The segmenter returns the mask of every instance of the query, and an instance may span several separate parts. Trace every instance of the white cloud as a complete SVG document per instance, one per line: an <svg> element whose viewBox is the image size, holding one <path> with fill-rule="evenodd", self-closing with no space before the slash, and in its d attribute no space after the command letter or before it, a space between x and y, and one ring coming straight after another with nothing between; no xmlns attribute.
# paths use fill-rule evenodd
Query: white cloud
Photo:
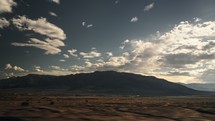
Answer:
<svg viewBox="0 0 215 121"><path fill-rule="evenodd" d="M44 72L41 68L40 66L36 66L35 64L34 69L36 72Z"/></svg>
<svg viewBox="0 0 215 121"><path fill-rule="evenodd" d="M63 54L64 58L69 58L69 55L65 54Z"/></svg>
<svg viewBox="0 0 215 121"><path fill-rule="evenodd" d="M62 59L58 60L61 62L66 62L66 60Z"/></svg>
<svg viewBox="0 0 215 121"><path fill-rule="evenodd" d="M26 43L15 43L17 42L12 43L12 45L17 46L29 46L38 48L42 49L46 51L45 54L57 54L61 52L61 50L59 47L65 46L64 42L62 40L66 39L66 36L63 30L55 25L47 21L46 18L40 18L36 20L29 19L24 16L20 16L17 18L13 18L12 21L16 28L17 27L20 31L29 30L30 30L45 36L48 38L44 40L40 40L35 38L31 38L29 39L31 40Z"/></svg>
<svg viewBox="0 0 215 121"><path fill-rule="evenodd" d="M160 49L157 46L157 45L150 42L148 42L144 40L126 40L122 43L122 47L124 47L122 55L124 58L126 63L120 67L120 70L123 66L124 71L128 71L145 74L147 72L153 71L155 69L159 66L156 61L157 61L158 57L159 53L158 55ZM158 48L159 49L154 49L154 48Z"/></svg>
<svg viewBox="0 0 215 121"><path fill-rule="evenodd" d="M15 71L26 71L20 67L16 66L13 67Z"/></svg>
<svg viewBox="0 0 215 121"><path fill-rule="evenodd" d="M59 16L57 14L53 12L49 12L49 15L56 17Z"/></svg>
<svg viewBox="0 0 215 121"><path fill-rule="evenodd" d="M96 51L97 50L92 50L92 51L88 53L82 52L80 52L80 55L84 58L90 58L88 59L93 58L100 57L101 55L102 54Z"/></svg>
<svg viewBox="0 0 215 121"><path fill-rule="evenodd" d="M20 16L17 18L13 18L12 21L15 26L16 27L20 30L22 31L25 30L30 30L53 39L57 39L62 40L66 39L66 36L63 30L55 25L51 23L50 23L46 20L47 19L42 17L36 20L29 19L24 16Z"/></svg>
<svg viewBox="0 0 215 121"><path fill-rule="evenodd" d="M121 54L113 56L112 52L106 52L107 59L102 58L100 53L95 49L92 49L89 53L82 52L78 53L86 60L82 66L75 66L69 67L67 71L60 69L54 71L53 73L61 72L61 74L66 73L73 72L71 73L89 72L97 70L110 70L123 71L135 73L139 73L147 75L151 75L177 82L203 82L203 80L206 82L211 82L214 77L215 63L215 21L210 21L204 22L200 21L197 23L195 22L191 23L186 21L182 21L177 25L167 32L163 34L156 34L152 37L141 40L125 40L121 46L123 49ZM67 51L71 54L68 54L76 57L77 50L73 49ZM44 44L39 41L36 43ZM13 68L8 65L7 69L8 68Z"/></svg>
<svg viewBox="0 0 215 121"><path fill-rule="evenodd" d="M58 70L52 69L54 70L48 70L41 72L35 72L35 74L48 75L60 76L65 75L69 75L73 73L71 71L63 70Z"/></svg>
<svg viewBox="0 0 215 121"><path fill-rule="evenodd" d="M90 72L98 70L102 71L109 70L114 70L118 71L123 70L123 66L130 62L130 61L127 57L123 56L116 56L114 57L110 57L107 61L101 60L103 59L99 59L94 63L93 63L89 61L85 61L84 66L78 66L78 69L82 68L80 69L85 72Z"/></svg>
<svg viewBox="0 0 215 121"><path fill-rule="evenodd" d="M213 73L215 69L215 22L211 21L198 23L191 23L184 21L177 25L170 31L163 34L155 34L155 36L142 40L126 40L122 43L123 53L118 56L110 56L108 60L105 61L100 59L94 63L87 61L85 64L84 69L89 71L98 70L108 70L125 71L129 71L135 73L139 73L147 75L152 75L167 79L171 81L188 83L195 82L203 82L203 78L205 82L209 81L210 83L214 77ZM206 73L210 71L210 75Z"/></svg>
<svg viewBox="0 0 215 121"><path fill-rule="evenodd" d="M12 11L12 7L17 5L16 1L15 3L14 0L0 0L0 14L3 13L11 13Z"/></svg>
<svg viewBox="0 0 215 121"><path fill-rule="evenodd" d="M201 18L196 17L194 18L193 18L195 22L198 22L202 20Z"/></svg>
<svg viewBox="0 0 215 121"><path fill-rule="evenodd" d="M46 42L52 46L57 47L65 46L64 42L61 41L57 39L50 40L52 39L46 39L45 42Z"/></svg>
<svg viewBox="0 0 215 121"><path fill-rule="evenodd" d="M60 0L51 0L53 3L60 4Z"/></svg>
<svg viewBox="0 0 215 121"><path fill-rule="evenodd" d="M82 22L82 26L85 26L86 24L86 22Z"/></svg>
<svg viewBox="0 0 215 121"><path fill-rule="evenodd" d="M154 7L154 3L152 3L150 4L146 6L145 5L144 11L148 11L152 9Z"/></svg>
<svg viewBox="0 0 215 121"><path fill-rule="evenodd" d="M50 75L59 76L64 75L68 75L73 73L67 69L62 68L59 66L50 66L49 68L51 69L40 71L42 72L38 71L40 72L31 72L35 74Z"/></svg>
<svg viewBox="0 0 215 121"><path fill-rule="evenodd" d="M119 67L124 65L128 63L130 63L130 61L127 57L121 56L117 56L115 57L110 57L109 59L105 64L106 66L115 67Z"/></svg>
<svg viewBox="0 0 215 121"><path fill-rule="evenodd" d="M50 66L51 69L58 70L62 70L61 67L57 66Z"/></svg>
<svg viewBox="0 0 215 121"><path fill-rule="evenodd" d="M6 64L5 67L6 70L13 69L12 65L10 64Z"/></svg>
<svg viewBox="0 0 215 121"><path fill-rule="evenodd" d="M124 49L126 44L129 43L129 40L124 40L126 41L122 42L120 47L119 48L123 50Z"/></svg>
<svg viewBox="0 0 215 121"><path fill-rule="evenodd" d="M111 52L106 52L106 53L108 57L112 57L113 55L113 53Z"/></svg>
<svg viewBox="0 0 215 121"><path fill-rule="evenodd" d="M196 24L192 24L186 21L184 22L182 22L171 30L171 31L165 34L160 37L161 40L168 44L169 45L166 45L171 47L166 50L167 51L166 53L176 54L179 53L191 53L191 52L195 55L205 54L208 52L203 49L210 49L209 53L208 54L215 52L213 49L213 47L207 45L213 44L213 43L215 39L215 23L214 21L210 21Z"/></svg>
<svg viewBox="0 0 215 121"><path fill-rule="evenodd" d="M206 70L210 69L214 69L213 62L215 58L215 46L213 46L215 42L215 22L211 21L199 23L191 23L184 21L177 25L170 31L163 34L150 41L140 40L131 40L123 42L123 46L124 50L129 52L129 56L131 60L130 63L125 64L124 68L132 71L133 72L158 76L175 81L194 82L190 79L195 79L199 81L203 81L202 75ZM177 76L176 78L172 78L172 76ZM165 72L167 74L160 74ZM157 71L159 69L162 71ZM177 80L182 79L184 80Z"/></svg>
<svg viewBox="0 0 215 121"><path fill-rule="evenodd" d="M129 21L132 22L137 22L138 21L138 17L134 17Z"/></svg>
<svg viewBox="0 0 215 121"><path fill-rule="evenodd" d="M78 73L86 71L85 68L86 67L75 65L70 67L69 66L69 70L73 72L74 73Z"/></svg>
<svg viewBox="0 0 215 121"><path fill-rule="evenodd" d="M163 50L166 49L163 52L163 56L160 60L161 63L165 66L172 68L180 68L180 70L184 70L184 69L188 70L191 69L192 71L196 71L200 69L209 69L210 65L206 64L206 62L208 63L212 63L212 62L215 58L215 46L212 45L215 41L215 22L213 21L204 22L196 24L192 24L186 21L185 21L176 26L169 32L168 32L160 37L161 41L165 42L166 43L164 47L163 45Z"/></svg>
<svg viewBox="0 0 215 121"><path fill-rule="evenodd" d="M17 43L15 42L11 44L14 46L19 46L24 47L26 46L39 48L46 51L45 54L57 54L61 52L61 49L60 51L59 47L64 46L65 46L63 42L59 40L56 39L54 40L47 39L44 41L34 38L30 38L30 42L29 40L28 43Z"/></svg>
<svg viewBox="0 0 215 121"><path fill-rule="evenodd" d="M77 57L79 55L75 54L77 51L76 49L71 49L73 50L68 50L69 54L74 57Z"/></svg>
<svg viewBox="0 0 215 121"><path fill-rule="evenodd" d="M89 28L93 27L93 24L89 24L88 26L87 24L87 28Z"/></svg>
<svg viewBox="0 0 215 121"><path fill-rule="evenodd" d="M18 66L13 66L10 64L6 64L5 66L5 70L12 70L22 72L27 71L22 68Z"/></svg>
<svg viewBox="0 0 215 121"><path fill-rule="evenodd" d="M88 23L84 21L81 23L83 27L89 28L93 27L93 24L86 24Z"/></svg>
<svg viewBox="0 0 215 121"><path fill-rule="evenodd" d="M91 67L92 65L92 63L88 61L85 62L85 67Z"/></svg>
<svg viewBox="0 0 215 121"><path fill-rule="evenodd" d="M10 25L10 22L4 18L0 18L0 27L1 29Z"/></svg>

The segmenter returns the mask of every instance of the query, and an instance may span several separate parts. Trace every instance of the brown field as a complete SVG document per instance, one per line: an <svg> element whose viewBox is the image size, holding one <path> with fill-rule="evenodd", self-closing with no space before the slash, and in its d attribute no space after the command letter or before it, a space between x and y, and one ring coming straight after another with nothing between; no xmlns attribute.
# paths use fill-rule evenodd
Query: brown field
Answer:
<svg viewBox="0 0 215 121"><path fill-rule="evenodd" d="M97 96L93 97L87 96L0 96L0 121L80 121L84 120L103 121L134 121L138 120L143 121L211 121L215 120L215 97L115 97L107 97Z"/></svg>

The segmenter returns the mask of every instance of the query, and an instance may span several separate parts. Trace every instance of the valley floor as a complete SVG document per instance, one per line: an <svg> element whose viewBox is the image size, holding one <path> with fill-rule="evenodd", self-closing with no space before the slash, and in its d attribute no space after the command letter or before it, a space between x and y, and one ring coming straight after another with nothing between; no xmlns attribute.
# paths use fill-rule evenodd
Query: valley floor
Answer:
<svg viewBox="0 0 215 121"><path fill-rule="evenodd" d="M0 121L80 121L84 120L103 121L156 121L205 121L211 121L215 120L215 97L115 97L117 96L109 97L101 97L97 96L93 97L87 96L0 96Z"/></svg>

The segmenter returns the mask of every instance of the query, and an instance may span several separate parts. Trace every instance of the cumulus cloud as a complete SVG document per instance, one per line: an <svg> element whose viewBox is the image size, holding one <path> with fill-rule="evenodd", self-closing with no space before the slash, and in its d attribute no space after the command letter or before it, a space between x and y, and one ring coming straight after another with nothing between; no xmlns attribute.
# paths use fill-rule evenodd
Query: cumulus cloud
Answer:
<svg viewBox="0 0 215 121"><path fill-rule="evenodd" d="M165 34L160 37L161 41L165 42L169 48L166 49L166 53L176 54L185 53L191 53L197 56L201 55L201 56L205 55L212 54L215 52L213 47L208 45L213 44L213 43L215 39L215 22L211 21L196 24L192 24L186 21L182 22L178 25L179 26L174 27L172 31ZM208 51L205 50L208 49Z"/></svg>
<svg viewBox="0 0 215 121"><path fill-rule="evenodd" d="M201 18L196 17L194 18L193 18L195 22L198 22L202 20Z"/></svg>
<svg viewBox="0 0 215 121"><path fill-rule="evenodd" d="M111 52L106 52L106 53L108 57L112 57L113 55L113 53Z"/></svg>
<svg viewBox="0 0 215 121"><path fill-rule="evenodd" d="M145 5L144 11L148 11L152 9L154 7L154 3L152 3L150 4L146 6Z"/></svg>
<svg viewBox="0 0 215 121"><path fill-rule="evenodd" d="M79 55L75 54L77 51L76 49L71 49L73 50L68 50L69 54L74 57L77 57Z"/></svg>
<svg viewBox="0 0 215 121"><path fill-rule="evenodd" d="M12 68L16 71L26 71L20 67L16 66L15 66Z"/></svg>
<svg viewBox="0 0 215 121"><path fill-rule="evenodd" d="M119 67L124 65L128 63L130 63L130 61L127 57L121 56L116 56L114 57L115 56L109 58L109 59L105 64L105 66L114 67Z"/></svg>
<svg viewBox="0 0 215 121"><path fill-rule="evenodd" d="M6 70L13 69L12 65L10 64L6 64L5 67Z"/></svg>
<svg viewBox="0 0 215 121"><path fill-rule="evenodd" d="M57 70L61 70L61 67L57 66L50 66L51 69Z"/></svg>
<svg viewBox="0 0 215 121"><path fill-rule="evenodd" d="M69 70L74 73L78 73L85 72L86 71L85 67L76 65L69 67Z"/></svg>
<svg viewBox="0 0 215 121"><path fill-rule="evenodd" d="M46 51L45 54L57 54L61 52L61 50L57 47L65 46L63 42L59 40L55 39L53 40L47 39L44 41L34 38L30 38L30 42L29 40L28 43L17 43L15 42L11 44L14 46L19 46L23 47L27 46L31 47L35 47Z"/></svg>
<svg viewBox="0 0 215 121"><path fill-rule="evenodd" d="M126 52L122 53L122 55L124 58L126 63L123 64L125 65L121 65L120 69L123 67L124 70L127 71L131 71L133 72L145 74L146 71L143 70L147 70L147 72L148 72L152 71L158 67L157 61L159 54L160 49L156 49L156 50L153 48L158 48L156 44L142 40L125 40L122 44L123 50ZM158 42L153 42L156 43Z"/></svg>
<svg viewBox="0 0 215 121"><path fill-rule="evenodd" d="M80 52L80 55L84 58L89 58L87 59L94 58L102 56L100 55L102 54L96 51L97 50L92 50L92 51L88 53L82 52Z"/></svg>
<svg viewBox="0 0 215 121"><path fill-rule="evenodd" d="M129 21L132 22L137 22L138 21L138 17L134 16L136 17L134 17Z"/></svg>
<svg viewBox="0 0 215 121"><path fill-rule="evenodd" d="M11 13L12 11L12 7L17 5L16 1L15 3L14 0L0 0L0 14L3 13Z"/></svg>
<svg viewBox="0 0 215 121"><path fill-rule="evenodd" d="M198 79L194 78L199 81L202 79L202 75L204 71L214 69L213 62L215 58L215 46L213 46L215 39L215 21L210 21L199 23L190 23L186 21L182 21L177 25L170 31L163 34L150 41L138 40L127 40L123 42L123 46L124 50L131 52L130 53L129 57L133 59L124 67L129 67L128 69L136 71L140 73L148 73L143 70L151 72L147 74L159 75L161 73L156 71L161 68L162 72L166 72L166 76L165 78L169 78L167 76L174 75L174 74L183 78L184 79L179 81L192 81L191 78L188 78L188 71L190 77L199 77Z"/></svg>
<svg viewBox="0 0 215 121"><path fill-rule="evenodd" d="M85 61L84 66L79 66L78 65L77 70L80 71L79 69L84 70L84 72L89 72L96 71L100 70L99 71L111 70L120 71L124 70L123 66L130 62L130 61L127 57L123 56L112 56L114 57L110 57L107 61L101 60L103 59L98 59L97 61L93 63L89 61Z"/></svg>
<svg viewBox="0 0 215 121"><path fill-rule="evenodd" d="M122 53L117 55L113 56L112 52L106 52L106 58L102 58L101 53L97 52L96 48L93 48L89 53L83 52L79 53L85 60L83 65L79 66L77 65L69 67L67 70L63 70L60 68L52 67L54 73L60 72L71 73L89 72L97 70L111 70L122 71L145 74L146 75L152 75L167 79L171 81L179 82L184 82L188 83L193 82L210 82L214 79L215 61L215 22L213 21L201 22L203 21L195 22L191 23L186 21L182 21L168 32L161 34L156 34L152 37L141 40L125 40L120 47L122 48ZM68 51L69 55L77 57L77 52L76 48ZM8 68L13 68L8 65L7 69ZM56 46L56 44L52 44L52 46Z"/></svg>
<svg viewBox="0 0 215 121"><path fill-rule="evenodd" d="M59 16L55 13L50 11L49 14L50 15L55 17Z"/></svg>
<svg viewBox="0 0 215 121"><path fill-rule="evenodd" d="M204 82L210 81L214 78L213 71L209 70L215 70L215 35L215 21L210 21L198 23L190 23L186 21L182 21L177 25L170 31L163 34L156 34L149 39L139 40L125 40L120 47L123 52L121 55L115 56L111 56L105 61L101 59L94 63L86 61L84 66L86 70L106 70L127 71L149 75L152 75L178 82L178 81L187 83L192 82ZM209 76L206 74L210 72ZM110 53L107 55L111 55Z"/></svg>
<svg viewBox="0 0 215 121"><path fill-rule="evenodd" d="M10 25L10 23L7 19L3 18L0 18L0 27L2 30L5 26L6 27Z"/></svg>
<svg viewBox="0 0 215 121"><path fill-rule="evenodd" d="M40 66L36 66L35 64L34 69L34 71L39 72L44 72L41 68Z"/></svg>
<svg viewBox="0 0 215 121"><path fill-rule="evenodd" d="M34 20L27 18L24 16L20 16L17 18L13 18L12 21L15 26L16 27L20 30L22 31L25 30L30 30L53 39L57 39L62 40L66 39L66 36L63 30L55 25L47 21L47 19L42 17L36 20Z"/></svg>
<svg viewBox="0 0 215 121"><path fill-rule="evenodd" d="M36 65L34 66L34 70L29 73L35 74L46 75L56 75L54 76L67 75L74 73L70 71L72 70L70 70L66 69L59 66L54 66L56 65L50 66L45 70L41 69L41 67Z"/></svg>
<svg viewBox="0 0 215 121"><path fill-rule="evenodd" d="M54 76L67 75L72 74L72 72L67 69L62 68L59 66L49 66L49 69L40 71L35 71L30 73L38 74L47 75L56 75Z"/></svg>
<svg viewBox="0 0 215 121"><path fill-rule="evenodd" d="M6 64L5 66L5 70L12 70L22 72L27 71L22 68L18 66L13 66L10 64Z"/></svg>
<svg viewBox="0 0 215 121"><path fill-rule="evenodd" d="M129 40L124 40L126 41L122 42L120 47L119 48L123 50L124 49L126 44L129 43Z"/></svg>
<svg viewBox="0 0 215 121"><path fill-rule="evenodd" d="M208 72L208 70L214 69L213 62L215 58L215 46L213 46L213 44L215 40L215 23L214 21L210 21L199 23L195 23L193 24L186 21L183 21L178 25L173 28L170 32L168 32L160 37L161 41L162 41L166 44L163 48L164 51L160 61L161 61L162 65L171 68L176 69L174 68L179 68L179 72L184 71L189 71L191 75L190 76L196 77L200 80L205 81L210 81L210 79L209 78L205 78L205 72Z"/></svg>
<svg viewBox="0 0 215 121"><path fill-rule="evenodd" d="M113 56L112 52L106 52L106 57L102 59L102 54L96 51L96 47L89 52L81 52L79 53L85 60L83 65L79 66L77 65L69 67L68 70L64 70L55 68L53 68L54 72L70 72L74 73L85 72L89 72L97 70L109 70L124 71L143 74L148 75L152 75L167 79L171 81L179 82L187 82L185 83L194 82L210 82L214 79L215 61L215 21L209 21L205 22L201 21L192 23L187 21L183 21L178 24L174 26L171 30L162 34L156 34L152 37L140 40L126 40L122 43L120 47L122 53L117 55ZM48 44L55 47L62 45L62 43L54 44L53 42L45 41L42 42L33 40L27 44L37 43L41 44L50 43ZM68 55L70 56L78 57L76 48L71 50L68 50ZM14 68L9 66L8 66L8 68ZM63 62L66 60L62 60Z"/></svg>
<svg viewBox="0 0 215 121"><path fill-rule="evenodd" d="M65 54L63 54L64 58L69 58L69 55Z"/></svg>

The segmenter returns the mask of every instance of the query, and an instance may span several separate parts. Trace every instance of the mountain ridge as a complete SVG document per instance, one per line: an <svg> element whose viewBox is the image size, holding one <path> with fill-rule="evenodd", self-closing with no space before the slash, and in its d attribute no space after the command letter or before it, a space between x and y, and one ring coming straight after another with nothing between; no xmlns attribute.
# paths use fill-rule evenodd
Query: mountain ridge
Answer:
<svg viewBox="0 0 215 121"><path fill-rule="evenodd" d="M22 77L18 77L7 79L0 80L0 89L15 89L19 88L28 89L44 89L42 90L50 89L54 89L56 90L63 89L71 91L71 95L74 91L78 92L98 94L98 93L109 94L133 95L160 96L175 96L198 95L202 95L206 94L206 92L194 90L179 84L167 81L167 80L158 78L153 76L146 76L138 74L128 73L124 72L106 71L96 71L92 73L86 73L74 74L63 76L40 75L30 74Z"/></svg>
<svg viewBox="0 0 215 121"><path fill-rule="evenodd" d="M189 88L202 91L215 91L215 83L191 83L187 84L181 83L183 85Z"/></svg>

